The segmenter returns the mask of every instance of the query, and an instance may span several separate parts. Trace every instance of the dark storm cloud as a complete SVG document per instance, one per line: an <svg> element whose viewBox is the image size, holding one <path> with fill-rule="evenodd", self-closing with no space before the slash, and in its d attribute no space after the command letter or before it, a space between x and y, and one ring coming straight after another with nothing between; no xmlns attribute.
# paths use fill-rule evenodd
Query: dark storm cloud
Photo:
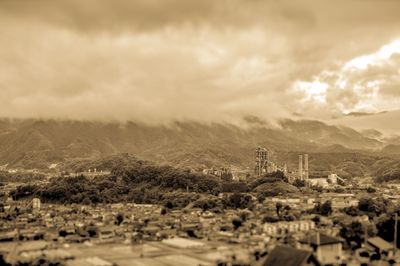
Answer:
<svg viewBox="0 0 400 266"><path fill-rule="evenodd" d="M313 14L302 6L291 1L272 1L248 0L216 1L212 0L194 1L170 0L119 0L115 1L101 0L87 0L83 1L77 0L55 1L49 0L27 1L5 1L0 2L2 16L10 18L23 18L30 21L48 23L55 25L69 27L73 29L88 32L92 31L109 32L120 32L125 30L144 31L186 24L196 27L202 24L209 24L215 27L246 27L260 23L265 26L282 23L292 22L298 26L303 25L309 26L313 24L314 20Z"/></svg>
<svg viewBox="0 0 400 266"><path fill-rule="evenodd" d="M157 122L169 121L175 119L190 119L219 121L254 115L267 119L291 116L296 112L304 116L331 117L333 113L339 113L364 103L370 91L359 89L337 90L334 84L346 62L363 55L373 53L400 36L399 1L356 0L352 1L298 0L271 1L249 0L215 1L162 0L110 1L101 0L35 1L22 1L0 0L0 91L0 115L24 117L65 117L79 119L130 119ZM367 85L373 77L389 80L380 86L380 99L387 95L395 95L398 79L395 71L398 65L392 58L391 64L375 65L361 71L345 73L349 84ZM330 85L329 89L314 87L296 91L292 85L300 81L313 81L315 77ZM385 100L377 100L377 108L384 108Z"/></svg>

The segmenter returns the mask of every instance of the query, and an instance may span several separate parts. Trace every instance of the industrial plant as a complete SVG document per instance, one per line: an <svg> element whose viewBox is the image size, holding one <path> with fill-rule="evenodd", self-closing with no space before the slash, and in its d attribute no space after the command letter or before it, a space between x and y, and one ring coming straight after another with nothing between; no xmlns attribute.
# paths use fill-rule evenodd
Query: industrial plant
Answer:
<svg viewBox="0 0 400 266"><path fill-rule="evenodd" d="M298 170L289 171L286 163L282 165L278 164L272 160L271 151L263 147L256 147L254 154L255 167L254 165L254 173L257 178L265 174L266 174L278 171L282 171L287 178L289 183L293 183L297 180L303 181L305 186L312 187L310 186L327 187L331 186L344 183L344 179L343 179L335 173L331 173L325 177L316 177L310 178L309 158L309 154L298 154Z"/></svg>
<svg viewBox="0 0 400 266"><path fill-rule="evenodd" d="M259 177L266 173L270 173L278 171L282 171L285 175L288 173L287 168L287 164L285 164L281 166L276 163L270 158L269 153L267 149L263 147L257 147L254 153L255 167L254 171L255 175L255 176Z"/></svg>

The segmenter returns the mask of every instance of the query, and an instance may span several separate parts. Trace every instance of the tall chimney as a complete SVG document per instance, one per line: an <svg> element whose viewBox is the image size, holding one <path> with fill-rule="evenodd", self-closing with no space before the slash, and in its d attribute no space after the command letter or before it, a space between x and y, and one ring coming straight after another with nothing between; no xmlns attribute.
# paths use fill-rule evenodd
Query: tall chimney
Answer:
<svg viewBox="0 0 400 266"><path fill-rule="evenodd" d="M303 156L301 155L299 155L299 176L300 180L303 180Z"/></svg>
<svg viewBox="0 0 400 266"><path fill-rule="evenodd" d="M309 177L309 167L308 158L308 154L305 154L304 157L304 163L305 179L307 180Z"/></svg>

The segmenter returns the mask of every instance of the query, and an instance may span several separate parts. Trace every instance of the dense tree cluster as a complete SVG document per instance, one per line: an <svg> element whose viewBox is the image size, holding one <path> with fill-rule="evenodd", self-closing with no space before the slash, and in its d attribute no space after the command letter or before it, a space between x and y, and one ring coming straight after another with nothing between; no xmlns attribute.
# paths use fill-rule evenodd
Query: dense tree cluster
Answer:
<svg viewBox="0 0 400 266"><path fill-rule="evenodd" d="M35 173L19 172L15 173L10 173L6 171L0 171L0 183L17 182L27 183L30 182L34 181L43 180L45 179L45 176L43 174Z"/></svg>
<svg viewBox="0 0 400 266"><path fill-rule="evenodd" d="M234 193L230 195L224 198L223 197L222 203L225 208L243 209L247 208L249 209L253 207L252 197L248 194L238 193Z"/></svg>
<svg viewBox="0 0 400 266"><path fill-rule="evenodd" d="M387 206L389 206L389 202L387 200L383 199L361 198L358 205L358 210L371 217L379 216L382 214L387 212Z"/></svg>
<svg viewBox="0 0 400 266"><path fill-rule="evenodd" d="M204 196L200 198L193 202L193 207L201 208L203 210L211 210L211 209L215 210L219 208L222 208L222 204L221 200L217 197L212 195L207 195L209 196Z"/></svg>
<svg viewBox="0 0 400 266"><path fill-rule="evenodd" d="M244 193L249 191L249 189L248 185L244 182L237 182L231 181L229 182L222 182L221 185L221 192L236 193Z"/></svg>
<svg viewBox="0 0 400 266"><path fill-rule="evenodd" d="M344 239L345 239L348 246L352 246L354 244L357 248L361 247L362 243L363 243L365 234L365 230L366 230L360 222L353 222L348 225L343 225L340 231L340 236Z"/></svg>
<svg viewBox="0 0 400 266"><path fill-rule="evenodd" d="M332 212L333 211L332 206L332 202L329 200L321 204L319 201L314 207L313 212L317 214L325 216L329 216Z"/></svg>
<svg viewBox="0 0 400 266"><path fill-rule="evenodd" d="M387 215L385 218L378 222L376 226L378 231L378 236L389 242L393 242L394 241L395 223L395 216L392 214ZM400 245L400 222L398 222L397 225L397 242L396 244L399 249Z"/></svg>
<svg viewBox="0 0 400 266"><path fill-rule="evenodd" d="M304 180L296 179L295 179L293 183L293 185L299 188L307 186L306 185L306 184Z"/></svg>
<svg viewBox="0 0 400 266"><path fill-rule="evenodd" d="M210 176L206 176L201 174L193 173L188 170L183 170L171 167L172 166L159 166L146 163L138 163L138 164L122 169L117 169L113 171L114 175L120 177L128 184L137 184L144 183L162 188L172 189L176 190L181 189L202 193L206 192L217 193L220 191L219 181L215 178Z"/></svg>
<svg viewBox="0 0 400 266"><path fill-rule="evenodd" d="M62 176L51 179L50 183L39 186L29 184L18 187L12 194L16 199L31 197L40 197L43 202L55 202L67 204L79 203L86 204L125 202L160 204L165 206L166 210L172 208L182 208L189 205L206 210L219 210L223 208L233 208L244 209L253 207L253 199L249 192L256 192L261 201L271 194L284 194L288 192L288 186L297 191L296 188L286 183L287 179L281 171L269 173L249 184L245 182L237 182L197 173L190 170L176 168L164 165L159 165L129 157L124 156L115 158L110 162L104 163L100 161L90 166L100 169L107 168L112 169L111 173L105 176L89 177L84 175L76 176ZM78 164L75 169L83 169L86 167ZM222 198L216 197L221 193L226 195Z"/></svg>
<svg viewBox="0 0 400 266"><path fill-rule="evenodd" d="M44 187L40 187L31 185L26 185L20 186L10 194L17 199L35 196L39 197L45 202L77 203L88 204L105 203L124 202L147 203L165 203L170 202L173 207L184 207L190 202L197 200L200 194L193 192L187 192L181 189L174 192L173 185L168 188L156 186L151 186L147 184L123 184L116 182L116 178L112 177L102 177L91 179L84 176L70 177L57 178Z"/></svg>
<svg viewBox="0 0 400 266"><path fill-rule="evenodd" d="M255 180L249 184L249 188L252 190L261 185L265 183L272 183L284 181L282 182L288 182L288 180L286 176L285 176L283 172L278 170L278 171L270 173L268 173L262 177L259 178Z"/></svg>
<svg viewBox="0 0 400 266"><path fill-rule="evenodd" d="M249 191L245 182L234 182L222 181L217 178L195 173L185 170L178 169L168 166L158 166L141 161L137 161L127 167L115 168L110 175L91 178L83 175L79 176L68 176L53 178L50 183L43 186L39 186L27 184L19 187L11 193L14 198L19 199L29 197L39 197L45 202L58 202L68 204L76 203L87 204L126 202L161 204L167 208L182 208L190 204L195 207L199 207L205 210L224 208L249 208L253 204L251 195L240 193ZM224 190L229 193L222 200L215 196Z"/></svg>
<svg viewBox="0 0 400 266"><path fill-rule="evenodd" d="M397 169L397 170L377 177L376 180L379 183L390 182L388 181L398 180L396 181L400 180L400 169Z"/></svg>
<svg viewBox="0 0 400 266"><path fill-rule="evenodd" d="M12 196L12 198L16 200L24 198L34 196L32 195L36 195L40 188L36 185L28 184L27 185L19 186L13 191L11 191L10 196Z"/></svg>

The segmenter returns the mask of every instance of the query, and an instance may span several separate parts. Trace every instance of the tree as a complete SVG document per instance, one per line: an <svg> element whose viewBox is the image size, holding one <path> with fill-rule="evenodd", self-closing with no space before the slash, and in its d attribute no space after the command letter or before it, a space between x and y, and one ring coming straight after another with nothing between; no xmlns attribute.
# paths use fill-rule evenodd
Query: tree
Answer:
<svg viewBox="0 0 400 266"><path fill-rule="evenodd" d="M59 231L59 236L64 237L66 237L68 235L67 231L66 231L62 229L62 230Z"/></svg>
<svg viewBox="0 0 400 266"><path fill-rule="evenodd" d="M235 182L229 181L228 183L225 179L225 182L222 182L221 185L221 190L222 192L239 193L244 193L248 191L249 189L246 183L244 182Z"/></svg>
<svg viewBox="0 0 400 266"><path fill-rule="evenodd" d="M239 193L235 193L228 196L228 197L223 200L224 207L238 209L252 208L252 199L250 195Z"/></svg>
<svg viewBox="0 0 400 266"><path fill-rule="evenodd" d="M343 213L344 212L348 215L353 216L353 217L362 215L362 212L357 208L359 207L351 206L349 207L347 207L343 209Z"/></svg>
<svg viewBox="0 0 400 266"><path fill-rule="evenodd" d="M328 200L322 204L319 201L314 207L313 212L317 214L324 215L322 216L327 216L331 214L333 212L332 207L332 202L329 200Z"/></svg>
<svg viewBox="0 0 400 266"><path fill-rule="evenodd" d="M282 180L283 181L287 182L287 178L282 171L279 170L271 173L267 173L265 176L267 177L271 177Z"/></svg>
<svg viewBox="0 0 400 266"><path fill-rule="evenodd" d="M293 185L299 188L304 187L305 187L305 182L304 180L296 179L295 180L293 183Z"/></svg>
<svg viewBox="0 0 400 266"><path fill-rule="evenodd" d="M285 211L285 215L289 215L289 213L291 209L292 208L288 205L285 205L283 209Z"/></svg>
<svg viewBox="0 0 400 266"><path fill-rule="evenodd" d="M379 222L378 222L376 226L378 231L377 235L383 239L389 242L393 242L394 240L394 236L395 220L392 214L391 216L387 217ZM400 222L398 222L397 229L397 247L400 247Z"/></svg>
<svg viewBox="0 0 400 266"><path fill-rule="evenodd" d="M247 210L244 210L240 212L239 215L240 219L244 222L247 221L248 217L249 218L251 214L251 212Z"/></svg>
<svg viewBox="0 0 400 266"><path fill-rule="evenodd" d="M219 199L217 197L210 195L206 196L205 196L198 199L193 202L193 207L197 207L200 208L205 211L206 210L214 209L220 207L221 207L221 203Z"/></svg>
<svg viewBox="0 0 400 266"><path fill-rule="evenodd" d="M240 217L235 217L234 219L233 217L232 223L233 225L235 230L236 230L240 227L241 227L243 222Z"/></svg>
<svg viewBox="0 0 400 266"><path fill-rule="evenodd" d="M262 219L262 222L265 223L275 223L279 221L279 218L272 216L265 215Z"/></svg>
<svg viewBox="0 0 400 266"><path fill-rule="evenodd" d="M390 203L383 199L361 198L359 202L358 207L359 210L365 213L370 217L380 216L382 214L387 212L387 205Z"/></svg>
<svg viewBox="0 0 400 266"><path fill-rule="evenodd" d="M83 199L82 204L85 205L90 205L91 203L90 199L86 197L86 198Z"/></svg>
<svg viewBox="0 0 400 266"><path fill-rule="evenodd" d="M173 203L171 201L167 201L165 204L165 207L168 209L172 209L173 207Z"/></svg>
<svg viewBox="0 0 400 266"><path fill-rule="evenodd" d="M89 237L94 237L98 235L98 229L97 227L93 225L89 225L86 229L89 235Z"/></svg>
<svg viewBox="0 0 400 266"><path fill-rule="evenodd" d="M276 205L276 213L279 218L280 216L280 212L283 206L281 202L277 202Z"/></svg>
<svg viewBox="0 0 400 266"><path fill-rule="evenodd" d="M324 192L323 191L323 187L321 186L312 186L312 189L320 193Z"/></svg>
<svg viewBox="0 0 400 266"><path fill-rule="evenodd" d="M327 201L323 204L322 203L321 210L321 215L326 215L326 216L331 214L333 210L332 209L332 202L329 200Z"/></svg>
<svg viewBox="0 0 400 266"><path fill-rule="evenodd" d="M264 202L266 198L265 194L262 192L261 192L257 194L257 200L260 204Z"/></svg>
<svg viewBox="0 0 400 266"><path fill-rule="evenodd" d="M118 226L123 222L124 218L124 214L122 213L118 213L116 216L116 220L115 222L117 226L118 224Z"/></svg>
<svg viewBox="0 0 400 266"><path fill-rule="evenodd" d="M352 243L355 243L357 248L361 247L362 242L363 244L364 238L364 229L361 223L359 222L351 222L353 223L347 225L343 225L341 229L340 230L340 236L345 239L348 245L351 246Z"/></svg>
<svg viewBox="0 0 400 266"><path fill-rule="evenodd" d="M317 215L313 217L312 220L313 222L314 220L314 223L318 225L321 221L321 217Z"/></svg>

